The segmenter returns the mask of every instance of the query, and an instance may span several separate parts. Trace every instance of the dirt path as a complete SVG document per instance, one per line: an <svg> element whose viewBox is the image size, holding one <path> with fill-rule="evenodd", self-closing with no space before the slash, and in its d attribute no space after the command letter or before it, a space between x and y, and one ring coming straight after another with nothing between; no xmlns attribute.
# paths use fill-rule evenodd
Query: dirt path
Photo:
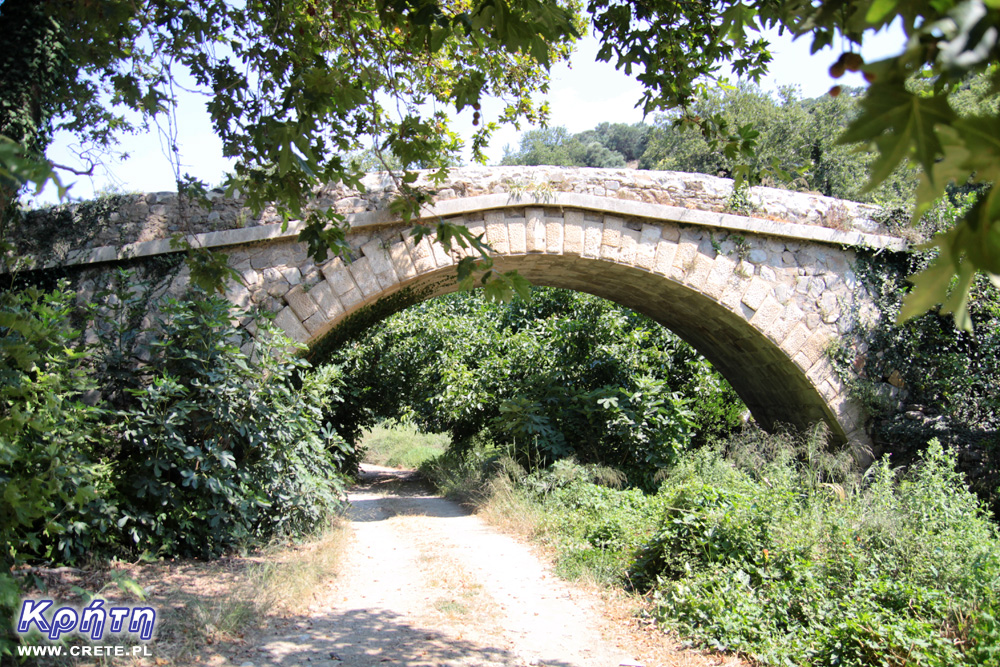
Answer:
<svg viewBox="0 0 1000 667"><path fill-rule="evenodd" d="M239 665L358 667L381 665L480 667L538 665L557 667L611 667L623 665L728 664L728 660L688 653L679 660L637 655L644 643L628 619L611 620L605 617L602 598L557 579L527 545L497 531L456 504L434 495L409 473L368 466L363 482L351 495L351 538L339 576L317 595L311 607L282 620L264 636L251 639L251 650Z"/></svg>

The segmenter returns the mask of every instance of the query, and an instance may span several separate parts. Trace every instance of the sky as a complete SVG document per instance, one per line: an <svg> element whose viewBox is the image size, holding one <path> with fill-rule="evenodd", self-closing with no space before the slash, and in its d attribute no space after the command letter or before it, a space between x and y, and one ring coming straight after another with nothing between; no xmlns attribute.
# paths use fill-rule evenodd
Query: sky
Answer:
<svg viewBox="0 0 1000 667"><path fill-rule="evenodd" d="M550 92L547 97L551 110L549 127L565 126L571 134L587 130L602 122L633 123L644 120L642 112L635 107L643 90L637 82L610 64L595 61L599 43L591 36L581 40L569 64L561 63L554 67ZM74 199L92 198L99 191L152 192L176 190L174 176L159 133L153 127L149 133L124 137L119 150L129 154L128 160L112 162L107 169L99 168L92 177L65 176L64 183L74 183L69 194ZM764 33L771 43L774 56L769 76L761 85L770 91L785 85L798 86L803 97L816 97L826 93L835 84L865 86L859 74L848 74L839 80L833 80L826 71L841 52L827 49L813 56L809 52L810 42L808 36L796 41L775 32ZM212 185L218 185L231 163L222 156L221 142L214 135L204 106L205 97L181 93L177 115L179 144L184 165L182 169ZM867 39L861 55L869 62L897 54L903 45L902 30L895 28ZM511 127L503 127L495 133L487 152L490 164L497 164L503 156L505 147L517 148L521 132ZM78 164L66 134L58 134L49 153L50 159L59 164ZM471 109L455 118L455 127L464 138L472 134ZM50 186L34 200L39 204L55 203L58 196ZM499 106L486 103L483 107L484 120L499 112Z"/></svg>

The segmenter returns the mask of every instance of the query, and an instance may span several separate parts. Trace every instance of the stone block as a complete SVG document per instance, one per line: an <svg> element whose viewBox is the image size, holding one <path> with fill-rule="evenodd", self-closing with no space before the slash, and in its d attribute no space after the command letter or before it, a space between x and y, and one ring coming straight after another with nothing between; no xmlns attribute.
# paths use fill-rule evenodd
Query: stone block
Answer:
<svg viewBox="0 0 1000 667"><path fill-rule="evenodd" d="M626 228L622 230L620 250L618 257L618 262L622 264L633 265L636 263L637 254L640 236L640 231Z"/></svg>
<svg viewBox="0 0 1000 667"><path fill-rule="evenodd" d="M799 351L810 361L810 365L815 363L823 358L827 347L832 339L832 335L821 329L813 332Z"/></svg>
<svg viewBox="0 0 1000 667"><path fill-rule="evenodd" d="M452 265L454 261L450 253L441 244L436 241L432 241L430 245L433 255L433 257L437 267L446 267Z"/></svg>
<svg viewBox="0 0 1000 667"><path fill-rule="evenodd" d="M675 243L680 241L680 228L674 224L666 223L661 226L661 239Z"/></svg>
<svg viewBox="0 0 1000 667"><path fill-rule="evenodd" d="M332 327L331 321L323 316L322 312L317 312L312 316L303 321L303 325L312 336L316 336L320 335L328 329Z"/></svg>
<svg viewBox="0 0 1000 667"><path fill-rule="evenodd" d="M794 357L799 351L811 335L811 332L807 326L801 322L797 322L791 330L781 342L778 346L790 357Z"/></svg>
<svg viewBox="0 0 1000 667"><path fill-rule="evenodd" d="M368 260L373 273L378 274L393 271L392 264L392 259L384 245L384 241L380 239L375 239L361 247L361 251Z"/></svg>
<svg viewBox="0 0 1000 667"><path fill-rule="evenodd" d="M319 309L319 313L329 320L335 318L344 313L344 309L334 292L332 287L329 282L324 281L317 284L309 291L309 295L316 303Z"/></svg>
<svg viewBox="0 0 1000 667"><path fill-rule="evenodd" d="M742 297L742 302L752 309L757 310L765 299L770 295L771 289L770 284L758 277L753 277L750 281L749 285Z"/></svg>
<svg viewBox="0 0 1000 667"><path fill-rule="evenodd" d="M829 377L833 374L833 368L829 361L824 357L817 361L806 374L807 377L814 386L819 387Z"/></svg>
<svg viewBox="0 0 1000 667"><path fill-rule="evenodd" d="M711 270L702 288L702 292L719 302L733 277L737 264L733 258L722 254L718 254L715 259Z"/></svg>
<svg viewBox="0 0 1000 667"><path fill-rule="evenodd" d="M507 219L509 244L509 250L510 254L525 254L527 251L527 227L526 220L521 218Z"/></svg>
<svg viewBox="0 0 1000 667"><path fill-rule="evenodd" d="M285 300L301 321L310 317L319 310L319 307L302 285L298 285L289 290L284 296Z"/></svg>
<svg viewBox="0 0 1000 667"><path fill-rule="evenodd" d="M564 220L561 218L548 218L545 222L545 232L546 244L545 249L548 254L562 254L563 250L564 230Z"/></svg>
<svg viewBox="0 0 1000 667"><path fill-rule="evenodd" d="M309 340L311 336L309 332L303 325L290 306L286 306L277 313L274 322L281 329L293 340L300 343L305 343Z"/></svg>
<svg viewBox="0 0 1000 667"><path fill-rule="evenodd" d="M486 229L486 239L489 244L495 253L502 255L510 253L508 231L508 227L502 211L492 210L485 213L484 217Z"/></svg>
<svg viewBox="0 0 1000 667"><path fill-rule="evenodd" d="M777 301L773 296L768 295L760 305L749 322L760 331L766 331L775 319L779 318L784 310L784 306Z"/></svg>
<svg viewBox="0 0 1000 667"><path fill-rule="evenodd" d="M365 298L374 296L381 291L381 286L370 266L368 257L362 257L352 263L347 267L356 284Z"/></svg>
<svg viewBox="0 0 1000 667"><path fill-rule="evenodd" d="M407 233L404 237L404 242L408 249L416 271L418 275L430 272L436 269L437 265L434 256L429 239L425 237L417 244L411 235Z"/></svg>
<svg viewBox="0 0 1000 667"><path fill-rule="evenodd" d="M390 246L389 252L395 272L401 280L408 280L417 277L417 271L411 258L405 242L399 241Z"/></svg>
<svg viewBox="0 0 1000 667"><path fill-rule="evenodd" d="M679 281L683 281L687 274L694 269L695 259L699 253L697 249L699 241L689 240L683 238L677 245L677 250L674 258L672 270L669 276L674 278Z"/></svg>
<svg viewBox="0 0 1000 667"><path fill-rule="evenodd" d="M584 232L584 249L583 256L593 258L599 258L601 255L601 248L603 237L603 222L594 221L585 219L583 224Z"/></svg>
<svg viewBox="0 0 1000 667"><path fill-rule="evenodd" d="M364 301L364 296L359 288L355 288L339 296L339 299L345 310L349 312L356 305Z"/></svg>
<svg viewBox="0 0 1000 667"><path fill-rule="evenodd" d="M563 249L563 254L582 255L584 250L584 216L582 211L576 210L573 210L564 212L563 239Z"/></svg>
<svg viewBox="0 0 1000 667"><path fill-rule="evenodd" d="M671 241L661 240L657 245L656 253L654 263L654 272L667 276L669 276L673 266L678 247L676 243Z"/></svg>
<svg viewBox="0 0 1000 667"><path fill-rule="evenodd" d="M607 215L604 219L604 224L602 234L602 245L615 247L616 248L620 247L621 236L624 226L624 220L618 217Z"/></svg>
<svg viewBox="0 0 1000 667"><path fill-rule="evenodd" d="M320 268L327 281L331 286L335 295L339 297L352 290L357 287L347 266L339 256L326 264Z"/></svg>
<svg viewBox="0 0 1000 667"><path fill-rule="evenodd" d="M526 211L525 221L526 245L527 252L532 253L544 252L546 249L546 230L545 225L544 210L540 208L528 208Z"/></svg>

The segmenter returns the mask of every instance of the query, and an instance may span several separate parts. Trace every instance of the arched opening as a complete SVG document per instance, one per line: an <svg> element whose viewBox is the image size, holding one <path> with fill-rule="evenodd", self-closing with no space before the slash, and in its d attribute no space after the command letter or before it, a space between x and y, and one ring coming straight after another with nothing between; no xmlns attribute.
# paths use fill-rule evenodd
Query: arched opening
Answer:
<svg viewBox="0 0 1000 667"><path fill-rule="evenodd" d="M538 253L506 256L497 259L497 268L502 271L516 270L535 285L568 289L602 297L647 316L676 334L700 352L731 384L761 426L770 431L782 424L803 428L820 421L828 425L835 442L847 442L849 432L831 405L807 374L779 345L755 327L753 320L688 285L636 267L603 260L563 254L553 255ZM380 290L335 318L309 341L313 360L321 357L326 349L348 338L355 332L412 304L458 290L452 265L425 272L415 278ZM349 271L346 264L339 271Z"/></svg>

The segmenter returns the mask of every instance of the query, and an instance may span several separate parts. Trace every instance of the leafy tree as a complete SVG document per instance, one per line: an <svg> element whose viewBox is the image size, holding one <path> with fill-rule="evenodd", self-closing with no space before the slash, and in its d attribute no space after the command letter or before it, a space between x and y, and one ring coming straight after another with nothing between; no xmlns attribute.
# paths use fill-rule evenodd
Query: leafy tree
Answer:
<svg viewBox="0 0 1000 667"><path fill-rule="evenodd" d="M753 137L755 148L751 156L715 150L709 137L677 126L679 112L660 115L641 161L640 167L714 174L730 177L744 175L771 185L781 184L854 201L872 201L890 210L913 206L912 192L916 182L911 169L898 167L889 179L872 192L864 190L872 157L838 142L839 136L860 113L861 89L846 89L836 97L827 95L814 99L802 99L795 88L785 86L775 96L751 84L744 84L710 91L692 105L692 111L702 117L715 117Z"/></svg>
<svg viewBox="0 0 1000 667"><path fill-rule="evenodd" d="M602 45L597 58L615 61L626 73L639 68L638 80L647 86L643 101L646 113L661 109L680 109L678 125L696 127L726 153L753 155L753 135L744 127L734 128L719 115L699 116L692 106L723 63L729 63L736 75L759 82L771 58L766 40L758 33L761 28L777 27L797 37L811 36L813 53L832 46L838 34L851 46L829 68L835 78L848 69L863 71L870 85L861 103L861 112L839 141L869 146L876 154L867 188L878 187L905 161L921 167L914 211L915 220L942 196L949 184L981 183L985 193L974 208L951 230L934 238L942 253L914 279L915 288L908 296L899 316L906 320L943 302L943 312L953 313L959 326L972 326L966 308L968 290L976 270L983 270L1000 282L1000 194L992 188L1000 169L996 140L1000 123L996 110L960 117L953 105L969 74L986 72L994 85L1000 81L1000 42L995 38L1000 12L995 3L978 0L878 0L874 2L851 0L817 3L726 0L711 3L662 1L632 5L593 0L587 6ZM867 64L852 48L863 43L865 36L887 27L898 16L907 38L898 56ZM933 79L931 90L914 90L906 83L917 74Z"/></svg>
<svg viewBox="0 0 1000 667"><path fill-rule="evenodd" d="M287 214L308 218L302 237L318 257L342 247L342 229L301 206L312 186L333 180L355 183L358 172L342 159L359 136L373 136L377 151L391 151L404 164L436 164L457 145L442 114L425 117L417 106L420 101L475 108L483 94L499 95L510 101L499 120L539 119L545 111L530 102L531 91L545 88L545 68L564 54L577 29L573 8L554 0L482 0L458 5L429 0L371 0L342 6L303 0L230 4L222 0L110 0L93 9L90 0L7 0L1 7L6 71L28 72L27 81L5 78L0 98L16 102L2 111L47 129L55 121L102 147L128 126L124 110L138 111L144 121L169 109L175 69L185 67L208 97L208 107L226 155L239 157L234 183L257 209L274 200ZM955 108L967 95L966 76L986 72L993 84L1000 84L999 6L992 0L837 0L819 3L754 0L616 2L589 0L585 9L602 44L597 56L634 75L646 88L642 101L645 111L679 110L678 125L696 128L725 154L753 156L754 128L733 126L718 114L699 116L692 107L725 63L738 77L759 83L772 56L760 29L776 27L798 37L811 36L813 53L832 46L839 35L849 48L830 64L831 75L861 69L870 83L858 115L840 141L871 147L875 154L868 189L879 186L904 162L921 167L913 218L923 213L953 185L977 184L984 194L955 228L934 238L941 254L917 277L900 315L904 320L938 305L968 327L967 294L976 270L1000 276L1000 196L992 185L1000 173L1000 119L995 106L983 105L964 117ZM0 125L9 136L0 142L0 178L4 179L3 211L16 184L44 181L53 171L38 159L39 130L17 136L8 117ZM853 48L898 18L907 37L898 56L866 64ZM404 175L401 213L416 211L428 194L413 191ZM439 237L486 252L482 242L438 225ZM494 125L486 123L472 139L477 156ZM915 89L906 83L919 74L934 82L928 90ZM391 118L379 95L388 96L403 113ZM69 68L62 87L45 87L65 67ZM458 269L466 278L477 265L468 257ZM200 190L178 173L179 187L188 192ZM24 95L35 84L51 96ZM51 66L38 53L56 58Z"/></svg>
<svg viewBox="0 0 1000 667"><path fill-rule="evenodd" d="M565 127L545 128L525 132L521 137L519 149L515 152L506 147L501 165L542 165L596 167L604 168L625 167L627 162L637 161L644 150L650 127L640 123L633 125L601 123L597 128L570 136Z"/></svg>
<svg viewBox="0 0 1000 667"><path fill-rule="evenodd" d="M0 182L0 210L5 210L19 184L38 182L55 167L42 156L54 129L68 130L94 149L110 149L122 132L137 131L171 116L178 74L188 72L202 94L226 156L238 158L230 185L244 195L249 206L258 210L275 202L285 215L308 220L301 237L317 258L345 248L337 214L305 209L312 187L337 180L357 185L361 170L343 157L368 137L377 156L392 154L401 164L443 167L461 144L443 111L427 112L424 103L474 108L478 123L481 97L491 95L507 103L497 119L482 123L472 139L473 154L480 157L483 145L499 123L544 120L546 109L531 100L531 92L545 88L547 66L564 57L577 29L573 12L557 3L538 0L484 1L458 5L430 0L366 0L360 3L334 4L311 0L228 2L224 0L112 0L95 4L87 0L8 0L0 6L0 69L18 75L0 78ZM428 196L409 187L411 179L401 176L400 213L411 214ZM441 241L485 250L483 243L454 225L438 230ZM197 199L205 187L180 173L181 157L173 145L171 153L179 190ZM471 257L461 268L466 275L474 268ZM218 284L218 271L201 274Z"/></svg>
<svg viewBox="0 0 1000 667"><path fill-rule="evenodd" d="M636 483L650 482L656 469L667 464L680 449L724 435L739 425L743 405L729 385L693 349L664 328L638 314L601 299L564 290L536 289L529 303L517 298L506 304L490 303L477 294L458 294L420 304L383 321L334 354L331 361L344 369L344 402L335 406L332 419L349 438L381 419L407 417L428 432L449 432L457 450L466 449L475 439L488 441L533 466L573 455L582 462L598 462L625 470Z"/></svg>

